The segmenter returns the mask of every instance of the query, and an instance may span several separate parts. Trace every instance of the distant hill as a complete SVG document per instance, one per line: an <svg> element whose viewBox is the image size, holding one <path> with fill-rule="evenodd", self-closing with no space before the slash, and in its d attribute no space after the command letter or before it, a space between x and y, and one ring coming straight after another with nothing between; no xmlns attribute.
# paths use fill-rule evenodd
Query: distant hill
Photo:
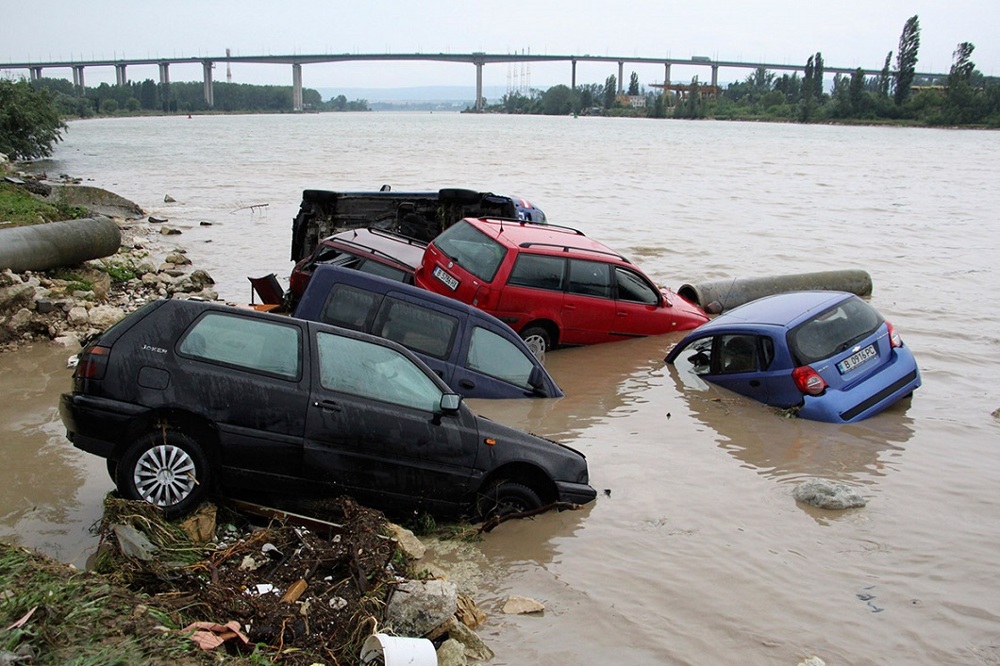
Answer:
<svg viewBox="0 0 1000 666"><path fill-rule="evenodd" d="M340 88L319 87L315 88L325 101L343 94L349 101L361 99L367 100L372 108L376 110L410 109L417 110L451 110L460 111L473 105L475 98L475 86L422 86L420 87L388 88L354 88L350 87ZM506 92L506 88L499 86L483 88L483 95L490 102L499 101Z"/></svg>

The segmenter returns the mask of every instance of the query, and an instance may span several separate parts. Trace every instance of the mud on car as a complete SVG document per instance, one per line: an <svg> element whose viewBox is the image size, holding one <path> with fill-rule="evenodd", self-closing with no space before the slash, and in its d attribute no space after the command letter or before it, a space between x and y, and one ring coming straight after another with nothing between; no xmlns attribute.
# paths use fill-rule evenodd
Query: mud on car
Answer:
<svg viewBox="0 0 1000 666"><path fill-rule="evenodd" d="M80 449L106 459L120 496L153 503L172 515L187 513L212 491L256 499L264 488L273 495L300 498L347 494L375 508L402 515L420 509L443 515L478 515L538 508L553 502L586 503L595 498L584 456L571 448L498 424L476 414L412 353L394 342L333 326L213 303L160 299L147 304L106 331L81 352L71 391L60 396L60 413L70 441Z"/></svg>

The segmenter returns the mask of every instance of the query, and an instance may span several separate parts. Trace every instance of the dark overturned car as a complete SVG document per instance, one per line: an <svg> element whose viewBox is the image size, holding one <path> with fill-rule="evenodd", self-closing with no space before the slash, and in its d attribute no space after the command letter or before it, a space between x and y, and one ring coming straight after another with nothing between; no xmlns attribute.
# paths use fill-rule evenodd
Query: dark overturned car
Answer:
<svg viewBox="0 0 1000 666"><path fill-rule="evenodd" d="M442 231L464 217L496 217L519 220L544 225L547 219L542 211L525 199L458 188L448 188L426 192L395 192L386 184L378 191L344 192L310 189L303 191L300 209L293 221L292 229L291 260L297 262L311 255L323 239L341 231L371 227L394 232L419 241L429 242Z"/></svg>
<svg viewBox="0 0 1000 666"><path fill-rule="evenodd" d="M439 515L485 517L499 513L528 511L559 502L582 504L595 499L584 456L573 449L479 417L410 351L391 341L329 325L213 303L159 299L142 307L102 334L81 352L70 392L61 395L60 414L73 446L105 458L121 497L151 502L171 516L184 515L213 491L260 500L264 491L277 498L298 500L348 494L373 507L401 515L422 509Z"/></svg>

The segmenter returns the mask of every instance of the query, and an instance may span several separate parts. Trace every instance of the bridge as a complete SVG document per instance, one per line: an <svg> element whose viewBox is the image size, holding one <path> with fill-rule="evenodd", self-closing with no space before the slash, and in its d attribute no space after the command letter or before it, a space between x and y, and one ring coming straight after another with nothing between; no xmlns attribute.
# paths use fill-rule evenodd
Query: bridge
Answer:
<svg viewBox="0 0 1000 666"><path fill-rule="evenodd" d="M81 93L84 89L84 69L90 67L115 67L118 86L127 83L126 70L129 66L158 65L160 84L169 85L169 66L174 65L200 63L203 69L204 100L209 107L214 107L214 97L212 72L216 63L280 64L292 67L293 110L303 111L302 90L302 67L309 64L364 61L423 61L456 63L473 65L476 69L476 111L483 109L482 82L483 67L488 64L546 62L566 62L571 64L571 87L575 89L578 62L609 62L618 64L618 94L623 92L624 64L659 65L664 66L664 85L670 85L671 66L676 65L710 68L712 86L718 86L718 73L720 68L780 71L804 71L804 65L726 61L696 56L686 59L622 56L506 54L489 54L482 51L464 54L438 53L284 55L257 55L243 56L221 55L217 57L187 57L74 61L24 62L0 63L1 70L28 70L31 80L40 80L44 69L68 68L72 70L74 87ZM824 73L852 75L858 68L833 67L824 65ZM880 75L881 69L862 69L865 76ZM916 73L921 77L947 77L945 73Z"/></svg>

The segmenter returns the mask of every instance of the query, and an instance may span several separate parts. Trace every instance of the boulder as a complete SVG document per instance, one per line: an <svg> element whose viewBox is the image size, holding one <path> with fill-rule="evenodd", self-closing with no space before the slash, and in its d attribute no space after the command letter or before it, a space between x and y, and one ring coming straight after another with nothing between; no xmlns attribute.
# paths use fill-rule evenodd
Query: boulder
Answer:
<svg viewBox="0 0 1000 666"><path fill-rule="evenodd" d="M437 649L437 660L438 666L465 666L469 663L465 653L464 646L457 640L449 638Z"/></svg>
<svg viewBox="0 0 1000 666"><path fill-rule="evenodd" d="M426 581L408 580L398 585L387 607L386 620L397 635L410 636L422 636L449 620L455 614L457 607L457 588L453 582L442 580L432 580Z"/></svg>
<svg viewBox="0 0 1000 666"><path fill-rule="evenodd" d="M796 500L822 509L841 510L851 508L857 508L866 506L866 500L850 487L842 483L821 479L812 479L799 484L794 490L793 495Z"/></svg>
<svg viewBox="0 0 1000 666"><path fill-rule="evenodd" d="M391 523L387 526L391 536L396 540L399 547L407 558L411 560L420 560L425 554L426 548L419 538L416 537L412 531L395 524Z"/></svg>

